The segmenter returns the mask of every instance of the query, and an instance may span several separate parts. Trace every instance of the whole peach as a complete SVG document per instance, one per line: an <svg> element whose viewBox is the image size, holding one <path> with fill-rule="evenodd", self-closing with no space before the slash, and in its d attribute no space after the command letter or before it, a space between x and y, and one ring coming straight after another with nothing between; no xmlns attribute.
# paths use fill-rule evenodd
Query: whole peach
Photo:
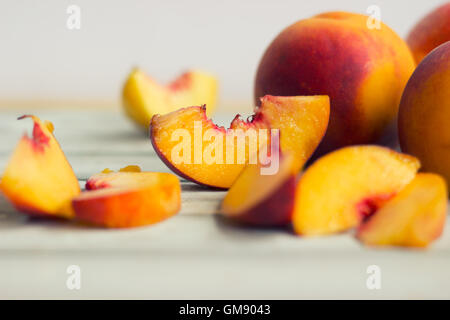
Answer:
<svg viewBox="0 0 450 320"><path fill-rule="evenodd" d="M450 40L435 49L423 59L409 80L402 97L399 112L399 135L401 147L404 152L414 155L420 159L424 170L439 173L450 183L450 139Z"/></svg>
<svg viewBox="0 0 450 320"><path fill-rule="evenodd" d="M411 49L417 64L433 49L443 43L450 40L450 2L447 3L435 9L419 21L410 32L407 38L407 42Z"/></svg>
<svg viewBox="0 0 450 320"><path fill-rule="evenodd" d="M371 143L377 141L396 117L401 94L408 79L415 67L414 59L406 43L386 25L380 22L379 28L373 28L365 15L342 12L330 12L299 21L282 31L269 46L262 58L256 74L254 95L256 103L265 94L284 96L297 95L329 95L331 102L331 112L328 130L315 155L319 155L346 145Z"/></svg>

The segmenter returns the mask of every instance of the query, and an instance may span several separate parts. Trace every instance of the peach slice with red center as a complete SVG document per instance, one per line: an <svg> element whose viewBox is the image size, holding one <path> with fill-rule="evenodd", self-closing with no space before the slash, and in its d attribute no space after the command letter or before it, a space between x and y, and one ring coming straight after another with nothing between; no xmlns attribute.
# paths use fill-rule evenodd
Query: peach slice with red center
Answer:
<svg viewBox="0 0 450 320"><path fill-rule="evenodd" d="M362 223L357 232L357 238L366 245L383 246L389 245L402 246L425 247L440 236L443 230L447 213L447 188L445 180L440 175L423 173L416 176L406 187L374 213L368 217L366 221Z"/></svg>
<svg viewBox="0 0 450 320"><path fill-rule="evenodd" d="M246 121L242 120L238 114L232 122L229 129L217 126L205 115L205 107L193 107L181 109L166 115L155 115L152 119L150 129L150 136L154 149L166 165L179 175L199 184L219 188L229 188L247 163L258 164L257 156L251 159L250 155L267 155L266 150L270 149L270 138L273 134L272 129L278 129L280 134L280 142L281 150L291 153L294 157L297 170L301 168L314 151L324 135L328 124L330 109L328 96L310 96L284 97L266 96L261 99L261 105L250 120Z"/></svg>
<svg viewBox="0 0 450 320"><path fill-rule="evenodd" d="M250 164L245 167L226 195L222 203L221 212L224 216L241 223L256 226L282 226L291 222L294 205L295 190L297 171L295 165L295 158L290 154L280 155L278 169L275 174L264 174L264 164Z"/></svg>
<svg viewBox="0 0 450 320"><path fill-rule="evenodd" d="M107 171L93 176L88 179L86 186L90 191L83 192L72 201L76 217L81 221L100 226L112 228L121 228L142 226L156 223L175 215L181 208L181 187L178 179L174 174L157 172L142 172L135 170L123 170L118 172Z"/></svg>
<svg viewBox="0 0 450 320"><path fill-rule="evenodd" d="M32 215L72 217L73 213L70 203L72 198L80 193L79 183L71 167L53 134L53 125L49 122L42 122L37 116L26 115L18 119L31 118L34 123L33 131L31 139L27 134L22 137L12 155L0 181L0 189L4 194L18 210Z"/></svg>
<svg viewBox="0 0 450 320"><path fill-rule="evenodd" d="M127 115L138 124L147 130L152 116L156 114L165 114L176 110L181 107L206 104L208 105L208 115L212 114L216 105L217 93L217 81L213 76L201 71L195 70L186 72L180 76L174 81L166 86L158 84L141 70L136 68L130 74L123 88L123 106Z"/></svg>
<svg viewBox="0 0 450 320"><path fill-rule="evenodd" d="M302 235L321 235L344 231L357 226L365 216L369 215L405 187L414 177L420 165L419 161L414 157L396 152L387 148L376 146L353 146L343 148L328 154L319 159L304 172L297 187L295 205L293 216L293 225L296 233Z"/></svg>

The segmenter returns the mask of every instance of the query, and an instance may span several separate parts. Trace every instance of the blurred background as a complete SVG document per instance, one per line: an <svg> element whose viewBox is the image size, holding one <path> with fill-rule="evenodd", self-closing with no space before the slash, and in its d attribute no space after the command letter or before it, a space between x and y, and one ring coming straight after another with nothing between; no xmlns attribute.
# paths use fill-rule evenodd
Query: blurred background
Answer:
<svg viewBox="0 0 450 320"><path fill-rule="evenodd" d="M113 107L120 104L120 90L125 78L133 66L139 66L160 82L168 82L186 69L199 68L216 74L220 81L219 111L236 107L250 111L253 105L253 79L259 60L268 44L283 28L296 21L324 11L339 10L366 13L368 6L377 5L381 8L381 19L403 37L422 16L443 2L442 0L396 0L392 1L330 0L282 0L278 1L258 0L245 1L239 0L217 1L200 0L182 1L158 1L130 0L126 1L52 0L40 1L2 0L0 36L2 40L0 66L0 107L63 106L97 107L102 106ZM65 26L69 15L66 11L70 5L77 5L81 10L81 29L70 30Z"/></svg>

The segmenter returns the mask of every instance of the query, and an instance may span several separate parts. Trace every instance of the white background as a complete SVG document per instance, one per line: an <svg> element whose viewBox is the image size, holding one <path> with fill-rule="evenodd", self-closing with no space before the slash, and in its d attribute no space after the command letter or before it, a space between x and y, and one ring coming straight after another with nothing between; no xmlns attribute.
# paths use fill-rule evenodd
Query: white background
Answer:
<svg viewBox="0 0 450 320"><path fill-rule="evenodd" d="M439 0L397 0L383 1L339 0L312 0L248 1L238 0L216 1L208 0L172 1L153 1L131 0L126 1L60 0L32 1L2 0L0 12L0 84L0 99L53 99L100 100L117 101L122 83L132 66L139 65L161 82L168 81L183 70L194 67L204 69L214 73L219 77L221 85L220 94L221 102L238 101L252 104L253 79L259 60L268 44L282 29L296 21L324 11L341 10L365 13L369 5L377 5L381 8L382 20L402 36L406 36L411 27L425 14L445 1ZM81 30L70 31L66 28L67 8L71 3L81 7Z"/></svg>

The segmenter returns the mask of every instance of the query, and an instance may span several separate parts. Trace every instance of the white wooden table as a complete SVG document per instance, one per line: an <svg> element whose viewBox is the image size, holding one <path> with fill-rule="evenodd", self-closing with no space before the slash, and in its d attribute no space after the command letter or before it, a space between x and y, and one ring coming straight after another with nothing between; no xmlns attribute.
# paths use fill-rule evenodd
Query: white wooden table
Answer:
<svg viewBox="0 0 450 320"><path fill-rule="evenodd" d="M224 299L252 299L355 298L359 299L400 298L450 298L450 235L448 223L442 238L426 251L391 249L377 250L363 247L349 234L309 239L303 239L283 230L258 230L232 226L215 214L225 192L211 191L182 180L182 210L177 216L154 226L123 230L109 230L85 227L70 223L31 219L16 212L4 199L0 197L0 298L77 298ZM143 170L168 171L165 165L157 158L147 137L133 126L120 112L109 110L60 110L33 111L37 116L54 122L56 135L82 186L87 177L105 168L117 169L129 164L139 164ZM2 173L9 156L24 131L30 132L31 120L15 121L18 115L33 112L29 110L0 110L0 169ZM378 265L381 269L381 290L369 290L366 286L368 265ZM68 290L66 267L77 264L81 269L81 290ZM224 124L232 119L232 114L215 117Z"/></svg>

